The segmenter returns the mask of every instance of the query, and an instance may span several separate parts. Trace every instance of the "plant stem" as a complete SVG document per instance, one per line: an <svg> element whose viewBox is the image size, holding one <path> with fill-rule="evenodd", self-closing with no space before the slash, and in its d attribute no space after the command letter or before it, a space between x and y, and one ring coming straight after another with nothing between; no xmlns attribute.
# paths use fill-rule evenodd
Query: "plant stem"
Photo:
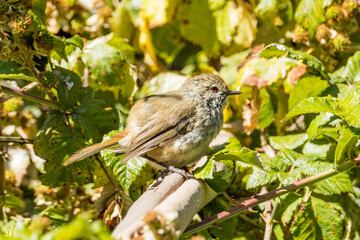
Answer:
<svg viewBox="0 0 360 240"><path fill-rule="evenodd" d="M29 93L23 92L23 91L7 87L0 85L0 91L3 92L14 95L19 96L25 99L42 104L49 106L53 108L57 109L60 107L59 103L49 100L43 98Z"/></svg>
<svg viewBox="0 0 360 240"><path fill-rule="evenodd" d="M334 169L330 169L323 172L307 178L303 179L297 180L292 184L286 186L261 195L255 195L238 205L209 218L202 221L187 228L183 234L183 236L188 236L206 228L235 216L249 208L253 207L259 204L296 190L300 189L325 179L331 177L340 173L351 169L357 166L354 161L351 160Z"/></svg>
<svg viewBox="0 0 360 240"><path fill-rule="evenodd" d="M34 141L34 139L25 138L19 137L13 137L5 136L7 137L0 136L0 143L3 142L7 143L9 142L25 144L30 144L28 143L32 144Z"/></svg>

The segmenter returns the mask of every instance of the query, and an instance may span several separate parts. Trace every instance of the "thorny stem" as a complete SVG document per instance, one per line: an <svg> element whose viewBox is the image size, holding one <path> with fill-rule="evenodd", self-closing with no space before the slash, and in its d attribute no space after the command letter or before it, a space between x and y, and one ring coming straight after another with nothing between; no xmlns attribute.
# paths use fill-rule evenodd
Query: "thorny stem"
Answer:
<svg viewBox="0 0 360 240"><path fill-rule="evenodd" d="M57 109L60 107L59 103L49 100L43 98L29 93L23 92L23 91L7 87L0 85L0 91L3 92L14 95L19 96L25 99L42 104L49 106L53 108Z"/></svg>
<svg viewBox="0 0 360 240"><path fill-rule="evenodd" d="M351 160L334 169L330 169L323 172L307 178L303 179L297 180L292 184L286 186L269 192L261 195L255 195L238 205L209 218L202 221L187 228L183 234L183 236L188 236L195 233L199 231L207 228L217 223L221 222L239 214L247 209L255 206L259 204L286 194L292 192L310 185L320 181L331 177L340 173L351 169L357 166L355 162Z"/></svg>

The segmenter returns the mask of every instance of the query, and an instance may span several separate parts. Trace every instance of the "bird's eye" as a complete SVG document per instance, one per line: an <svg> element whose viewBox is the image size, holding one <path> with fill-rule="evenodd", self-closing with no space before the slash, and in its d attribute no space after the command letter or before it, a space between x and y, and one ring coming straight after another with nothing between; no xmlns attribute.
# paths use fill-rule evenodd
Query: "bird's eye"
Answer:
<svg viewBox="0 0 360 240"><path fill-rule="evenodd" d="M214 86L215 87L211 87L211 91L215 93L218 92L218 88Z"/></svg>

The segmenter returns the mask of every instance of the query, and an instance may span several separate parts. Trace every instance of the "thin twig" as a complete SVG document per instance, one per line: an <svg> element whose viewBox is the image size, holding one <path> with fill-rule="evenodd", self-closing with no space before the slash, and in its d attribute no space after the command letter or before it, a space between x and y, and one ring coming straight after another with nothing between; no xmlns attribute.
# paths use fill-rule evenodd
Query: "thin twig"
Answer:
<svg viewBox="0 0 360 240"><path fill-rule="evenodd" d="M120 192L121 191L114 182L109 174L106 169L102 162L98 156L98 154L95 154L95 157L98 162L105 173L111 184L116 192Z"/></svg>
<svg viewBox="0 0 360 240"><path fill-rule="evenodd" d="M20 90L7 87L0 85L0 91L3 92L14 95L19 96L25 99L42 104L58 109L60 106L60 104L56 102L49 100L43 98Z"/></svg>
<svg viewBox="0 0 360 240"><path fill-rule="evenodd" d="M31 145L34 141L34 139L25 138L19 137L8 137L10 136L3 137L5 136L0 136L0 142L8 143L10 142L23 144L27 144L31 143Z"/></svg>
<svg viewBox="0 0 360 240"><path fill-rule="evenodd" d="M321 173L315 175L304 179L296 180L294 183L273 191L260 195L255 195L249 199L246 200L237 206L231 208L216 215L202 221L187 228L187 229L183 234L183 236L188 236L206 228L235 216L251 207L253 207L259 204L275 198L280 196L297 190L320 181L331 177L340 173L351 169L357 166L355 162L351 160L336 168L338 169L330 169Z"/></svg>
<svg viewBox="0 0 360 240"><path fill-rule="evenodd" d="M268 212L266 212L266 224L265 229L264 240L271 240L273 225L273 221L275 214L276 211L278 206L278 201L275 199L274 205L272 210L271 208L272 206L272 201L270 200L265 204L268 204Z"/></svg>

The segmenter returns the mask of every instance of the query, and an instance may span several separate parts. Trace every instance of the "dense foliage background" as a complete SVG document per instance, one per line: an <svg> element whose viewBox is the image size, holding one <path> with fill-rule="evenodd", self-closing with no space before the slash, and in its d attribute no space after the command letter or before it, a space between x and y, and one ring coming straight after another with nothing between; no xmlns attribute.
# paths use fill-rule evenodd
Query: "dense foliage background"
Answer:
<svg viewBox="0 0 360 240"><path fill-rule="evenodd" d="M138 99L146 95L175 89L189 76L205 72L216 72L234 89L240 89L245 93L238 97L231 98L226 108L224 129L236 135L221 147L209 151L209 163L194 172L197 177L202 178L214 189L228 196L219 195L194 218L194 223L227 209L237 200L246 199L256 193L269 191L292 183L296 180L317 174L356 158L359 152L360 120L360 2L355 0L152 0L0 0L0 101L1 105L0 180L1 210L0 239L109 239L111 230L119 220L118 216L125 207L110 201L100 207L93 204L107 188L109 183L94 157L64 168L61 163L77 150L87 145L105 140L123 128L129 108ZM360 171L351 164L348 171L278 198L272 199L270 207L262 204L245 213L198 233L197 239L256 239L263 238L265 226L271 226L273 239L360 239ZM106 149L100 156L119 185L127 202L136 200L159 174L149 167L144 159L136 158L125 164L118 164L119 158ZM223 173L213 176L212 171L216 161L220 161L228 167Z"/></svg>

